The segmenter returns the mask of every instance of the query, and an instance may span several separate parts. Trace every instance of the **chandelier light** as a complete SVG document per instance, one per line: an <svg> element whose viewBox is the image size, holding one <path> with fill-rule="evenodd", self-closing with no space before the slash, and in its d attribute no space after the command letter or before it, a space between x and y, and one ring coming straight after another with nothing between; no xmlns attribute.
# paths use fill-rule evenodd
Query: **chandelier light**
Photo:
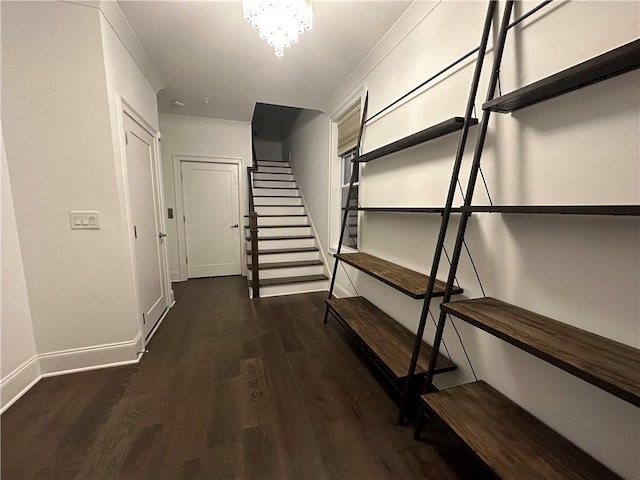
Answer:
<svg viewBox="0 0 640 480"><path fill-rule="evenodd" d="M242 0L244 18L258 29L260 37L266 40L269 45L273 46L275 55L281 58L284 54L284 49L297 41L299 34L312 28L312 20L313 14L310 0Z"/></svg>

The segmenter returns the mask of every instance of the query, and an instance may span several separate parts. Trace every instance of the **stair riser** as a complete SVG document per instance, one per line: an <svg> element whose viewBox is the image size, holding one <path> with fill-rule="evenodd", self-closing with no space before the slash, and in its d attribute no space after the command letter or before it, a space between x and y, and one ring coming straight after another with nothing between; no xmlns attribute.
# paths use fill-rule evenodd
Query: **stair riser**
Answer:
<svg viewBox="0 0 640 480"><path fill-rule="evenodd" d="M309 225L309 220L307 216L291 216L289 217L258 217L258 226L283 225Z"/></svg>
<svg viewBox="0 0 640 480"><path fill-rule="evenodd" d="M254 198L254 202L257 204L266 205L302 205L302 201L301 198L291 197L293 198L287 198L273 197L275 198L267 197L263 197L259 198Z"/></svg>
<svg viewBox="0 0 640 480"><path fill-rule="evenodd" d="M297 267L278 268L270 269L260 269L260 279L283 278L297 276L316 275L324 273L322 264L317 266ZM248 278L252 280L252 271L248 269Z"/></svg>
<svg viewBox="0 0 640 480"><path fill-rule="evenodd" d="M328 290L328 281L323 281L307 282L303 283L283 285L266 286L260 288L260 296L265 297L294 294ZM251 288L249 289L251 296L252 294Z"/></svg>
<svg viewBox="0 0 640 480"><path fill-rule="evenodd" d="M300 195L298 189L283 189L261 188L254 188L253 191L254 197L255 195L262 196L281 196L285 197L288 196L292 196L296 197ZM255 203L261 203L256 201Z"/></svg>
<svg viewBox="0 0 640 480"><path fill-rule="evenodd" d="M253 174L253 180L285 180L294 181L295 179L293 175L289 174L267 173L258 172Z"/></svg>
<svg viewBox="0 0 640 480"><path fill-rule="evenodd" d="M312 234L310 227L296 228L290 228L284 227L282 228L267 228L259 229L258 233L258 237L281 236L310 235ZM245 235L249 237L249 229L245 229Z"/></svg>
<svg viewBox="0 0 640 480"><path fill-rule="evenodd" d="M298 239L276 240L258 240L258 248L259 250L292 248L311 247L315 246L315 238L310 238L308 239ZM247 241L247 248L251 245L251 241Z"/></svg>
<svg viewBox="0 0 640 480"><path fill-rule="evenodd" d="M291 214L295 215L300 214L306 214L305 210L303 206L299 206L285 207L274 205L275 206L268 205L270 206L256 206L255 209L258 214L271 215L284 215Z"/></svg>
<svg viewBox="0 0 640 480"><path fill-rule="evenodd" d="M289 165L288 161L278 161L262 160L258 160L257 162L258 166L289 166Z"/></svg>
<svg viewBox="0 0 640 480"><path fill-rule="evenodd" d="M282 182L280 181L264 180L260 180L254 179L253 184L253 188L258 188L263 187L270 188L272 187L278 189L282 188L297 187L296 182L294 181L286 181Z"/></svg>
<svg viewBox="0 0 640 480"><path fill-rule="evenodd" d="M259 263L262 264L270 263L287 262L309 260L315 260L319 259L319 252L315 251L308 252L304 252L284 253L277 254L259 255ZM249 253L248 255L248 261L252 261Z"/></svg>
<svg viewBox="0 0 640 480"><path fill-rule="evenodd" d="M291 168L279 168L267 166L260 166L259 164L258 171L254 173L286 173L290 174L292 173Z"/></svg>

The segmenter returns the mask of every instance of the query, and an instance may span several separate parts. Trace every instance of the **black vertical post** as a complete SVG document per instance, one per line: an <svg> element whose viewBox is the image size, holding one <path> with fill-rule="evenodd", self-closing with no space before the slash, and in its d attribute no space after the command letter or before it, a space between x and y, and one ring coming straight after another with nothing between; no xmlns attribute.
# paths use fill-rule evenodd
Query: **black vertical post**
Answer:
<svg viewBox="0 0 640 480"><path fill-rule="evenodd" d="M506 3L494 54L494 61L487 94L487 102L493 99L499 76L504 47L514 1L510 0ZM471 205L476 182L491 114L490 110L484 110L476 144L464 205L466 207ZM470 213L465 211L461 217L450 267L443 303L450 301L452 289L454 284L462 249L467 225ZM432 384L437 357L446 321L446 312L441 310L437 326L433 347L425 380L424 389L430 388ZM416 427L415 438L419 438L422 421L418 421ZM418 417L422 417L422 408Z"/></svg>
<svg viewBox="0 0 640 480"><path fill-rule="evenodd" d="M361 145L364 127L366 121L368 106L368 91L366 95L362 114L356 149L356 155L353 160L352 171L347 197L346 207L344 211L339 241L335 258L328 296L328 300L332 298L332 294L335 284L339 259L337 257L341 250L348 217L353 189L354 184L358 177L359 167L358 159L360 154ZM326 305L325 308L323 323L327 324L329 310L328 305Z"/></svg>
<svg viewBox="0 0 640 480"><path fill-rule="evenodd" d="M470 121L474 106L482 70L485 54L494 14L496 4L496 0L490 0L485 17L481 41L478 51L475 67L466 107L464 124L458 144L448 192L434 255L428 284L419 322L406 382L399 412L398 422L403 424L412 391L420 391L411 386L415 372L420 351L428 314L445 240L456 188L470 126Z"/></svg>

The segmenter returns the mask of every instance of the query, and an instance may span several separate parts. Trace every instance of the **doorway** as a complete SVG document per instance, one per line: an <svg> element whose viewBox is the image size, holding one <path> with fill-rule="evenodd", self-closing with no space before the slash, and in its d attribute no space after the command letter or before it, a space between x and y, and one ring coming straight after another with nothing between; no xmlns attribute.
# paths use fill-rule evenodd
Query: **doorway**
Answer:
<svg viewBox="0 0 640 480"><path fill-rule="evenodd" d="M161 230L161 205L156 153L154 142L154 136L125 111L123 117L126 147L125 153L131 227L137 295L142 321L142 330L145 341L149 341L149 336L168 307L166 281L166 264L164 252L164 240L166 236Z"/></svg>
<svg viewBox="0 0 640 480"><path fill-rule="evenodd" d="M241 231L239 209L239 181L237 164L190 161L183 161L179 164L182 184L187 273L188 278L196 278L235 275L241 275Z"/></svg>

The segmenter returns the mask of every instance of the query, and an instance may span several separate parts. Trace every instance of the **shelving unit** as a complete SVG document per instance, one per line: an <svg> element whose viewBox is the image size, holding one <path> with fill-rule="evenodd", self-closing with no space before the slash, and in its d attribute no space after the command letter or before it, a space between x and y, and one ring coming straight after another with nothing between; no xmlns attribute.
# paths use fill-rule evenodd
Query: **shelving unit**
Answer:
<svg viewBox="0 0 640 480"><path fill-rule="evenodd" d="M636 40L510 93L494 98L513 2L507 1L496 45L493 67L476 146L454 249L423 391L429 391L435 373L442 336L448 313L572 374L636 406L640 406L640 350L490 297L451 301L469 216L473 213L494 212L509 214L554 214L632 216L640 216L640 205L530 205L474 206L472 202L491 112L505 113L520 109L587 86L640 67L640 40ZM482 381L423 395L421 406L473 455L499 478L619 478L585 453ZM420 437L423 416L419 415L415 436Z"/></svg>
<svg viewBox="0 0 640 480"><path fill-rule="evenodd" d="M457 367L443 356L432 354L430 345L423 340L431 298L444 295L446 283L437 278L445 238L450 216L461 211L453 205L463 154L471 127L479 123L472 115L484 59L492 24L495 2L489 0L481 39L480 46L457 60L370 118L376 117L434 79L458 65L471 55L477 53L475 64L464 115L453 117L369 152L361 153L362 136L367 121L368 93L366 98L358 137L356 155L352 162L352 174L343 215L342 225L324 318L325 324L330 313L339 321L381 370L392 380L394 385L402 395L401 421L410 405L417 405L421 385L427 371L427 360L435 357L433 369L436 373L451 371ZM448 193L443 206L427 207L405 207L383 206L362 207L357 204L352 205L354 186L361 164L385 158L392 162L390 156L455 132L460 132L452 168ZM354 212L373 212L395 214L437 214L441 216L440 227L429 275L425 275L364 252L348 253L341 252L349 215ZM339 263L347 264L413 299L422 300L422 309L416 333L403 328L399 323L363 297L334 299L333 291ZM462 288L451 288L452 294L462 293Z"/></svg>

